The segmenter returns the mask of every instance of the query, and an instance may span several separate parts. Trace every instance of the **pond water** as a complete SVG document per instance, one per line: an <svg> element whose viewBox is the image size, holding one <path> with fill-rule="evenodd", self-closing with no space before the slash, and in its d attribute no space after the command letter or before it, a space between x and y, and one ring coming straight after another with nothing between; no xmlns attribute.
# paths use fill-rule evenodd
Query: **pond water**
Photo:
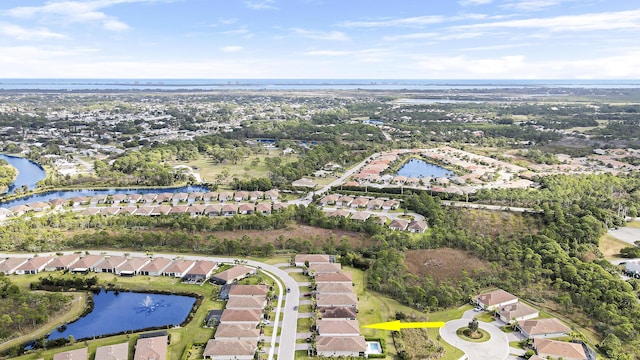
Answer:
<svg viewBox="0 0 640 360"><path fill-rule="evenodd" d="M92 190L74 190L52 191L39 194L36 194L5 202L0 202L0 207L8 208L15 206L28 204L39 201L46 202L56 198L65 199L70 199L77 196L113 195L116 194L136 194L159 193L174 193L183 192L187 193L194 192L208 192L209 188L202 186L183 186L185 187L169 188L155 188L133 189L114 189Z"/></svg>
<svg viewBox="0 0 640 360"><path fill-rule="evenodd" d="M140 293L132 292L121 292L119 293L102 291L93 295L94 305L93 311L86 316L68 325L64 331L54 330L46 339L51 340L73 336L75 340L96 337L103 335L120 333L128 331L134 331L147 328L181 324L186 318L194 304L196 299L188 296Z"/></svg>
<svg viewBox="0 0 640 360"><path fill-rule="evenodd" d="M39 164L24 158L0 154L0 159L2 159L18 170L18 175L15 181L11 184L6 192L11 193L13 192L15 188L19 188L25 185L30 189L35 189L37 182L46 179L46 173Z"/></svg>
<svg viewBox="0 0 640 360"><path fill-rule="evenodd" d="M424 161L417 159L411 159L399 170L397 174L407 177L411 177L424 178L428 177L435 178L446 177L450 177L455 175L453 172L436 165L428 163Z"/></svg>

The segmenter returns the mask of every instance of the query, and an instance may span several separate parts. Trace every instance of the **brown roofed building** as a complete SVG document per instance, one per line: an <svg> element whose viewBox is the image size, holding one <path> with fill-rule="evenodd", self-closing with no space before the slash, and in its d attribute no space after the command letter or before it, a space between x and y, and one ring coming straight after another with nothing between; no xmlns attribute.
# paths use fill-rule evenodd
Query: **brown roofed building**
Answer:
<svg viewBox="0 0 640 360"><path fill-rule="evenodd" d="M318 319L316 322L316 326L319 336L360 336L359 325L358 320L353 320L345 319L340 321L334 320L329 320Z"/></svg>
<svg viewBox="0 0 640 360"><path fill-rule="evenodd" d="M7 275L15 274L14 273L18 267L19 268L22 265L28 261L28 258L8 258L4 261L0 262L0 273Z"/></svg>
<svg viewBox="0 0 640 360"><path fill-rule="evenodd" d="M241 265L238 265L216 274L211 277L211 281L212 281L218 284L223 284L232 283L237 280L240 280L249 276L257 273L257 269Z"/></svg>
<svg viewBox="0 0 640 360"><path fill-rule="evenodd" d="M582 345L577 343L570 343L546 339L534 338L533 346L538 356L545 358L561 358L565 360L587 360L586 354Z"/></svg>
<svg viewBox="0 0 640 360"><path fill-rule="evenodd" d="M333 319L331 320L340 319L356 319L357 315L357 311L354 307L332 306L324 306L322 307L318 307L317 310L319 312L322 319Z"/></svg>
<svg viewBox="0 0 640 360"><path fill-rule="evenodd" d="M138 274L144 266L150 263L152 259L144 257L134 257L136 258L131 258L126 261L122 264L116 268L116 274L123 276L130 276Z"/></svg>
<svg viewBox="0 0 640 360"><path fill-rule="evenodd" d="M86 255L70 267L70 272L85 272L92 271L95 267L97 265L104 260L104 255Z"/></svg>
<svg viewBox="0 0 640 360"><path fill-rule="evenodd" d="M320 274L315 277L316 284L325 283L342 283L351 284L353 283L351 274L347 273L331 273L327 274Z"/></svg>
<svg viewBox="0 0 640 360"><path fill-rule="evenodd" d="M167 351L168 335L163 335L165 336L161 336L146 338L139 338L136 344L135 351L134 360L167 360Z"/></svg>
<svg viewBox="0 0 640 360"><path fill-rule="evenodd" d="M169 212L169 214L183 214L187 212L189 206L187 205L174 205Z"/></svg>
<svg viewBox="0 0 640 360"><path fill-rule="evenodd" d="M260 335L260 329L257 328L249 324L243 324L223 323L218 326L215 333L215 339L224 339L249 340L257 339Z"/></svg>
<svg viewBox="0 0 640 360"><path fill-rule="evenodd" d="M521 302L516 302L516 303L505 305L498 308L498 313L502 321L509 324L515 321L522 321L531 319L535 318L539 316L539 311Z"/></svg>
<svg viewBox="0 0 640 360"><path fill-rule="evenodd" d="M217 267L217 263L210 261L199 260L187 273L184 277L184 281L195 282L201 282L206 281Z"/></svg>
<svg viewBox="0 0 640 360"><path fill-rule="evenodd" d="M401 231L406 230L409 224L409 222L405 220L401 219L394 219L389 225L389 229L394 230L399 230Z"/></svg>
<svg viewBox="0 0 640 360"><path fill-rule="evenodd" d="M407 230L414 233L424 233L428 227L428 223L426 221L420 220L415 220L417 221L413 221L408 225Z"/></svg>
<svg viewBox="0 0 640 360"><path fill-rule="evenodd" d="M304 264L308 263L309 265L319 263L326 263L335 262L335 255L333 258L333 262L331 255L319 254L296 254L294 260L295 266L300 267L307 266Z"/></svg>
<svg viewBox="0 0 640 360"><path fill-rule="evenodd" d="M500 307L518 302L518 298L514 295L500 289L487 293L479 295L475 298L476 303L481 307L490 310L494 310Z"/></svg>
<svg viewBox="0 0 640 360"><path fill-rule="evenodd" d="M172 263L172 260L162 257L158 257L153 259L147 264L140 269L139 274L147 276L158 276L162 275L163 271Z"/></svg>
<svg viewBox="0 0 640 360"><path fill-rule="evenodd" d="M88 358L88 349L86 348L79 348L81 349L72 350L54 354L53 359L54 360L87 360Z"/></svg>
<svg viewBox="0 0 640 360"><path fill-rule="evenodd" d="M264 198L270 200L277 200L279 196L279 194L278 190L272 189L273 190L269 190L264 193Z"/></svg>
<svg viewBox="0 0 640 360"><path fill-rule="evenodd" d="M225 309L222 314L220 319L220 323L238 323L253 324L254 327L258 325L258 324L262 318L263 310L248 309L250 310L242 309L244 310L234 309Z"/></svg>
<svg viewBox="0 0 640 360"><path fill-rule="evenodd" d="M344 307L353 307L357 309L358 305L358 300L356 295L352 293L344 293L340 294L316 294L316 306L321 307L329 307L333 306Z"/></svg>
<svg viewBox="0 0 640 360"><path fill-rule="evenodd" d="M255 208L255 212L260 214L265 215L270 214L272 210L271 208L271 204L269 203L258 203Z"/></svg>
<svg viewBox="0 0 640 360"><path fill-rule="evenodd" d="M246 296L255 296L262 297L267 295L269 291L269 285L232 285L228 293L229 296L237 297Z"/></svg>
<svg viewBox="0 0 640 360"><path fill-rule="evenodd" d="M98 347L96 350L95 359L93 360L128 360L129 351L129 347L127 342L123 343L112 345Z"/></svg>
<svg viewBox="0 0 640 360"><path fill-rule="evenodd" d="M527 320L519 322L518 327L523 335L528 338L550 338L563 336L571 331L570 328L555 318L545 318L547 319Z"/></svg>
<svg viewBox="0 0 640 360"><path fill-rule="evenodd" d="M150 216L152 212L153 212L155 207L153 206L142 206L138 208L137 208L133 214L135 215L146 216Z"/></svg>
<svg viewBox="0 0 640 360"><path fill-rule="evenodd" d="M317 293L326 294L351 293L353 293L353 288L352 284L340 283L334 283L328 282L330 283L321 283L316 285L316 289Z"/></svg>
<svg viewBox="0 0 640 360"><path fill-rule="evenodd" d="M123 256L108 256L101 262L96 265L93 270L96 272L112 273L116 273L116 269L127 261L127 258Z"/></svg>
<svg viewBox="0 0 640 360"><path fill-rule="evenodd" d="M203 354L204 358L219 360L253 360L257 349L258 339L250 340L244 340L214 339L208 341Z"/></svg>
<svg viewBox="0 0 640 360"><path fill-rule="evenodd" d="M68 254L64 255L61 255L54 258L50 263L45 266L45 271L49 271L66 270L70 268L70 266L80 260L80 254Z"/></svg>
<svg viewBox="0 0 640 360"><path fill-rule="evenodd" d="M222 206L223 205L217 204L211 204L206 206L204 211L204 215L213 216L218 216L221 214Z"/></svg>
<svg viewBox="0 0 640 360"><path fill-rule="evenodd" d="M167 204L165 204L161 205L155 206L153 210L150 215L152 216L156 216L165 215L169 214L172 209L172 207L171 206Z"/></svg>
<svg viewBox="0 0 640 360"><path fill-rule="evenodd" d="M260 310L264 308L267 303L266 296L251 296L253 297L245 296L229 296L229 299L226 304L225 309L256 309Z"/></svg>
<svg viewBox="0 0 640 360"><path fill-rule="evenodd" d="M313 263L315 264L310 264L307 270L307 274L314 277L320 274L337 273L341 272L342 268L340 263Z"/></svg>
<svg viewBox="0 0 640 360"><path fill-rule="evenodd" d="M317 353L319 356L332 357L355 357L364 356L364 352L366 351L366 344L363 336L318 336L316 342Z"/></svg>
<svg viewBox="0 0 640 360"><path fill-rule="evenodd" d="M44 270L47 265L55 259L51 256L37 256L30 259L25 263L21 265L15 270L15 274L23 275L26 274L36 274Z"/></svg>
<svg viewBox="0 0 640 360"><path fill-rule="evenodd" d="M187 260L181 259L183 260L176 260L170 265L164 269L163 274L165 276L170 276L180 278L184 276L190 270L195 266L196 262L192 260Z"/></svg>

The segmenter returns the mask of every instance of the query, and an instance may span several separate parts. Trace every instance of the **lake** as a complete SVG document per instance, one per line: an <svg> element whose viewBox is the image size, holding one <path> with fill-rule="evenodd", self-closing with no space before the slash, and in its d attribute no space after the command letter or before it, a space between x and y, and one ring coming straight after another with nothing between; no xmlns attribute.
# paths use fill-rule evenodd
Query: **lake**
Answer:
<svg viewBox="0 0 640 360"><path fill-rule="evenodd" d="M450 177L455 175L453 172L436 165L428 163L424 161L417 159L411 159L398 171L397 175L401 175L407 177L428 178L426 177L435 178L446 177Z"/></svg>
<svg viewBox="0 0 640 360"><path fill-rule="evenodd" d="M124 292L116 293L112 291L103 291L93 295L94 309L87 315L68 325L64 331L55 330L48 336L47 340L54 340L60 338L67 338L71 335L75 340L96 337L103 335L120 333L128 331L135 331L148 328L178 325L184 321L192 308L196 299L188 296Z"/></svg>
<svg viewBox="0 0 640 360"><path fill-rule="evenodd" d="M196 192L209 192L208 188L204 186L182 186L184 187L168 188L155 188L133 189L112 189L92 190L88 189L82 190L70 190L52 191L36 194L5 202L0 202L0 207L8 208L19 205L24 205L39 201L43 202L47 202L53 199L70 199L74 197L81 196L109 195L122 194L136 194L159 193L174 193L183 192L187 193Z"/></svg>
<svg viewBox="0 0 640 360"><path fill-rule="evenodd" d="M11 184L6 192L11 193L13 192L15 188L19 188L25 185L31 190L35 189L37 182L46 179L46 173L39 164L24 158L0 154L0 159L2 159L17 169L19 173L15 181Z"/></svg>

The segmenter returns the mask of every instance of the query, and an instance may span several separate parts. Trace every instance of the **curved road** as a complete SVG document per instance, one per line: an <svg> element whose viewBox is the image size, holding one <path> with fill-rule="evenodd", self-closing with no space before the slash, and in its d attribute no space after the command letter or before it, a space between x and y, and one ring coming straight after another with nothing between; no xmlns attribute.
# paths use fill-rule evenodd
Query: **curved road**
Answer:
<svg viewBox="0 0 640 360"><path fill-rule="evenodd" d="M251 260L246 260L244 264L261 269L275 276L269 276L274 279L279 288L278 295L278 301L276 309L276 316L273 322L274 327L268 360L272 360L274 354L276 337L278 336L278 326L281 312L284 313L277 357L278 359L289 360L293 360L295 356L295 347L297 327L297 311L292 308L299 306L299 290L297 282L284 271L275 266ZM234 264L234 262L240 258L228 258L207 256L164 254L155 254L156 257L162 257L173 258L178 257L189 260L207 260L222 263ZM123 256L126 254L136 257L146 257L149 255L141 252L122 252L112 251L88 250L89 252L115 256ZM0 257L33 257L33 254L0 254ZM42 253L41 256L54 255L57 253ZM73 253L73 251L62 252L68 254ZM283 301L285 301L285 308L281 306ZM288 287L290 292L285 292ZM284 294L286 294L286 302L285 299Z"/></svg>
<svg viewBox="0 0 640 360"><path fill-rule="evenodd" d="M447 322L439 331L441 338L451 345L464 351L469 360L501 360L506 359L509 355L509 344L507 336L498 327L479 321L479 327L492 335L489 341L480 343L465 341L456 334L456 330L462 327L466 327L469 323L470 319L459 319Z"/></svg>

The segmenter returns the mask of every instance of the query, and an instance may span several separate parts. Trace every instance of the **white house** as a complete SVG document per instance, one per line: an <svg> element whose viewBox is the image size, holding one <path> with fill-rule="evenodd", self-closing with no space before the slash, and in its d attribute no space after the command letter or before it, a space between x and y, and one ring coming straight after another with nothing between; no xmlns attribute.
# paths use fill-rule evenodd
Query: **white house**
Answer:
<svg viewBox="0 0 640 360"><path fill-rule="evenodd" d="M487 293L479 295L474 299L477 305L488 310L494 310L500 307L518 302L518 298L514 295L500 289L494 291Z"/></svg>
<svg viewBox="0 0 640 360"><path fill-rule="evenodd" d="M366 343L363 336L318 336L316 342L316 348L318 356L333 357L356 357L363 356L366 349Z"/></svg>

